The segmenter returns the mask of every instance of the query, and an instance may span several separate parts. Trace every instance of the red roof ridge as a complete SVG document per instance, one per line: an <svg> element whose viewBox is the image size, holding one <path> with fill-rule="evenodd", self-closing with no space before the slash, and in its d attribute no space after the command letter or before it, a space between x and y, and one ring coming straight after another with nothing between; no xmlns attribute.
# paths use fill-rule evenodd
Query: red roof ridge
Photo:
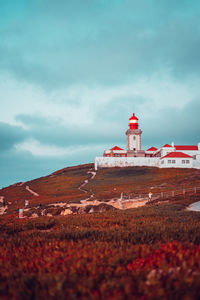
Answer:
<svg viewBox="0 0 200 300"><path fill-rule="evenodd" d="M173 147L171 145L167 144L166 144L161 148L166 147Z"/></svg>
<svg viewBox="0 0 200 300"><path fill-rule="evenodd" d="M174 158L193 158L193 157L189 155L182 152L171 152L166 155L160 158L160 159L167 158L171 158L169 157Z"/></svg>
<svg viewBox="0 0 200 300"><path fill-rule="evenodd" d="M196 145L175 145L176 150L189 150L193 151L198 150L198 146Z"/></svg>
<svg viewBox="0 0 200 300"><path fill-rule="evenodd" d="M150 148L145 151L154 151L159 150L155 147L150 147Z"/></svg>
<svg viewBox="0 0 200 300"><path fill-rule="evenodd" d="M125 150L117 146L115 146L109 150Z"/></svg>

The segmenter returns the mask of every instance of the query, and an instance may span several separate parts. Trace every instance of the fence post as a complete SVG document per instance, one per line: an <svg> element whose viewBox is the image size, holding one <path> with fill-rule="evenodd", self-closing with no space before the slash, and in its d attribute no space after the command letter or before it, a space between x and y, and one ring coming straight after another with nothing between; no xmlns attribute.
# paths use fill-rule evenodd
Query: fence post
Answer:
<svg viewBox="0 0 200 300"><path fill-rule="evenodd" d="M121 195L119 199L119 208L122 209L123 209L123 193L121 193Z"/></svg>
<svg viewBox="0 0 200 300"><path fill-rule="evenodd" d="M169 193L171 193L172 197L175 197L176 191L178 196L179 195L181 194L181 189L177 189L179 190L169 191L168 193L162 192L156 194L159 198L159 194L161 198L164 198L166 193L166 196L171 194ZM146 194L137 194L131 195L133 194L124 195L124 197L123 196L123 192L122 194L122 198L126 198L130 199L131 198L137 197L141 198L145 198L146 196ZM184 188L182 191L182 195L185 196L186 194L186 192L194 190L195 195L196 194L198 190L199 192L200 187L196 187L192 188ZM18 203L18 198L16 202ZM155 197L155 194L154 195Z"/></svg>

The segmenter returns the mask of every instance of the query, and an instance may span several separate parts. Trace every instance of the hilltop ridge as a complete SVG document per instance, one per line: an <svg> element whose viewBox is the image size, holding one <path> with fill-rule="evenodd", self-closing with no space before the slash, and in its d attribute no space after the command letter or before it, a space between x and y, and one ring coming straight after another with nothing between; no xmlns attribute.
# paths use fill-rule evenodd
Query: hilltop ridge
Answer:
<svg viewBox="0 0 200 300"><path fill-rule="evenodd" d="M200 170L192 169L160 169L152 167L137 167L115 168L109 168L101 169L95 172L92 164L86 164L71 167L67 167L56 171L49 175L26 182L20 182L0 190L0 197L5 200L7 207L6 213L16 212L20 208L24 207L25 200L29 201L29 209L38 207L39 205L48 208L53 206L59 208L58 213L62 213L62 210L66 209L70 206L82 207L88 205L98 205L102 203L111 204L112 199L120 198L121 193L129 198L134 197L140 194L147 194L150 190L153 194L155 193L176 190L182 188L187 188L196 186L200 186Z"/></svg>

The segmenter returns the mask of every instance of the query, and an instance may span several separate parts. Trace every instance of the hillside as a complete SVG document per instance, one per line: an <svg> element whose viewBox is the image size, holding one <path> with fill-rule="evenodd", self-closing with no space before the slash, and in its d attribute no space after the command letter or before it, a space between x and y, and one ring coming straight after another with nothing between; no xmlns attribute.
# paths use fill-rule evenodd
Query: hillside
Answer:
<svg viewBox="0 0 200 300"><path fill-rule="evenodd" d="M187 210L188 205L200 200L200 189L195 190L194 187L200 186L200 170L187 169L166 169L146 168L102 169L95 173L92 164L61 169L48 176L24 183L19 183L1 190L0 197L4 197L8 207L4 214L0 216L0 299L71 299L94 300L109 299L113 300L134 299L168 300L181 299L200 299L200 213ZM126 197L135 197L139 194L144 196L151 190L155 194L184 189L188 191L163 198L158 197L148 202L142 198L138 200L144 206L131 209L117 209L111 205L113 199L117 201L122 191ZM99 202L97 207L105 208L91 213L77 214L61 215L63 211L69 210L68 206L87 204L90 208L95 201ZM27 198L30 204L25 212L25 218L18 218L18 207L24 207L24 202ZM42 209L37 205L42 203ZM36 218L29 218L35 214ZM42 215L41 211L46 213Z"/></svg>
<svg viewBox="0 0 200 300"><path fill-rule="evenodd" d="M141 197L146 197L150 190L155 195L162 192L169 191L198 186L200 187L200 171L195 169L162 169L146 167L109 168L105 169L100 169L95 173L93 169L93 164L88 164L72 167L68 167L57 171L47 176L23 183L18 183L0 190L0 197L5 200L7 207L6 213L17 213L18 208L24 208L25 200L29 201L28 209L24 210L26 216L26 211L31 210L27 215L31 216L31 213L38 213L38 205L42 206L43 210L43 214L51 213L56 214L61 214L63 210L67 209L70 204L70 206L79 207L103 203L112 204L111 200L116 201L120 198L121 192L127 198L134 198L140 195L144 195Z"/></svg>

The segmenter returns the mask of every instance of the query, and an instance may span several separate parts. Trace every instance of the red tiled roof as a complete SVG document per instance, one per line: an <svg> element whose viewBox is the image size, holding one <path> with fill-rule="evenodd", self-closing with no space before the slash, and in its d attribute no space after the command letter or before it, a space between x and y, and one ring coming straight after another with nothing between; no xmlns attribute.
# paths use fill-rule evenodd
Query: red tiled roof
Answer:
<svg viewBox="0 0 200 300"><path fill-rule="evenodd" d="M166 144L162 147L173 147L171 145L167 144Z"/></svg>
<svg viewBox="0 0 200 300"><path fill-rule="evenodd" d="M198 150L198 146L192 145L175 145L176 150L190 150L195 151L196 150L197 151Z"/></svg>
<svg viewBox="0 0 200 300"><path fill-rule="evenodd" d="M156 151L158 149L154 147L152 147L147 150L145 151Z"/></svg>
<svg viewBox="0 0 200 300"><path fill-rule="evenodd" d="M184 153L180 152L171 152L166 155L160 158L160 159L167 158L193 158L193 157Z"/></svg>
<svg viewBox="0 0 200 300"><path fill-rule="evenodd" d="M114 147L109 150L125 150L117 146Z"/></svg>

